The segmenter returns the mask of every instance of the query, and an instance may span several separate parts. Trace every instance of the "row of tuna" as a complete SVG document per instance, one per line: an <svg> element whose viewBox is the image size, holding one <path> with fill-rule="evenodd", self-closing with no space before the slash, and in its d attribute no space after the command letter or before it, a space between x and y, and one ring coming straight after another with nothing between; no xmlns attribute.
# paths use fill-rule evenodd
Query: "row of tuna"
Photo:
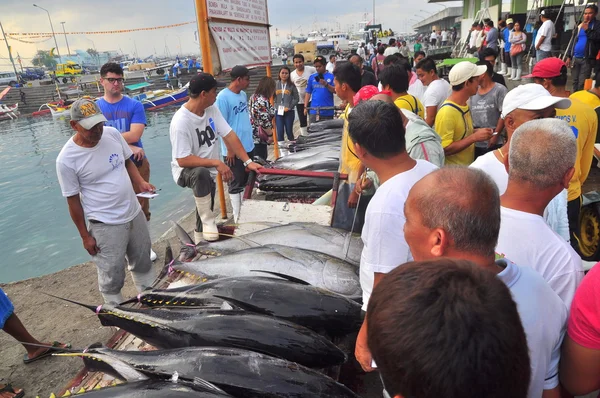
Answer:
<svg viewBox="0 0 600 398"><path fill-rule="evenodd" d="M308 136L301 136L295 141L284 144L291 153L265 166L280 169L334 172L338 170L339 164L340 146L343 128L343 120L335 119L314 124L308 127ZM262 175L257 178L259 190L273 192L326 192L331 189L333 180L326 178L319 178L272 175Z"/></svg>
<svg viewBox="0 0 600 398"><path fill-rule="evenodd" d="M168 261L162 276L179 272L199 278L205 282L173 288L149 290L119 305L86 305L67 300L90 309L97 315L102 325L119 327L159 349L155 351L119 351L96 346L62 355L83 357L88 370L104 372L128 383L110 389L113 394L100 396L135 396L126 393L149 391L164 396L303 397L357 397L352 391L319 371L340 365L347 360L347 355L331 340L357 332L361 325L360 288L356 266L361 247L359 241L344 231L308 223L294 223L275 226L241 237L196 246L184 230L175 226L183 248L177 260ZM134 302L143 304L143 308L136 309L126 306ZM198 254L211 255L206 259L195 260ZM86 394L101 394L106 392L99 390ZM181 395L170 395L173 388ZM347 260L344 249L349 245Z"/></svg>

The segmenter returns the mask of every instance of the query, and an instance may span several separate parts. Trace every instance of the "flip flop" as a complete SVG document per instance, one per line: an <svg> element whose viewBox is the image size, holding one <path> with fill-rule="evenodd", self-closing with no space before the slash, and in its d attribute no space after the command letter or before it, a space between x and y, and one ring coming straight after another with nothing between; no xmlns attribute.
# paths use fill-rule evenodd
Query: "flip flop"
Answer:
<svg viewBox="0 0 600 398"><path fill-rule="evenodd" d="M21 392L17 394L10 383L7 383L4 387L0 389L0 393L4 393L6 392L10 393L15 394L12 398L20 398L24 397L24 390L21 390Z"/></svg>
<svg viewBox="0 0 600 398"><path fill-rule="evenodd" d="M23 361L25 364L28 364L49 356L55 353L60 353L65 351L65 349L70 349L72 344L64 344L57 341L53 341L51 347L48 347L47 351L46 351L39 355L33 358L29 358L27 353L24 354Z"/></svg>

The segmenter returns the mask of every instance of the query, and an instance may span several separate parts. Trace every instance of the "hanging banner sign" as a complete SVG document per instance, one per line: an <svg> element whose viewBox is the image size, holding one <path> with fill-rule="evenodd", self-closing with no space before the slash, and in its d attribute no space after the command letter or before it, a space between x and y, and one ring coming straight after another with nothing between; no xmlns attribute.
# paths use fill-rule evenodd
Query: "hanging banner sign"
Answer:
<svg viewBox="0 0 600 398"><path fill-rule="evenodd" d="M209 22L209 29L217 47L222 69L227 70L232 68L237 65L256 66L263 65L267 65L271 63L271 53L269 43L269 33L268 28L233 23Z"/></svg>
<svg viewBox="0 0 600 398"><path fill-rule="evenodd" d="M257 23L268 25L267 0L207 0L208 16L210 18L217 18L236 21Z"/></svg>

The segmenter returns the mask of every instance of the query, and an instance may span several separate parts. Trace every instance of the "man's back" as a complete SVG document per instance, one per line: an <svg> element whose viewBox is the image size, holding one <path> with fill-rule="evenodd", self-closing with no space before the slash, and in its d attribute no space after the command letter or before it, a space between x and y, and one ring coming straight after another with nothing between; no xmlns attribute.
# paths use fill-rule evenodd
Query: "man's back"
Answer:
<svg viewBox="0 0 600 398"><path fill-rule="evenodd" d="M504 269L498 276L508 287L516 304L527 339L532 370L528 394L529 398L541 397L543 390L549 390L555 388L558 384L558 368L561 345L564 335L568 313L567 308L558 295L553 291L539 274L531 268L518 266L509 261L500 260L496 263Z"/></svg>
<svg viewBox="0 0 600 398"><path fill-rule="evenodd" d="M501 225L496 252L521 266L531 267L539 273L569 308L577 287L583 277L583 271L580 258L567 242L553 231L549 227L541 216L512 209L501 207Z"/></svg>
<svg viewBox="0 0 600 398"><path fill-rule="evenodd" d="M581 195L581 188L589 173L593 157L595 143L598 127L598 118L595 111L588 105L572 98L570 107L566 109L556 109L556 118L566 121L572 129L577 139L577 158L575 164L575 173L569 184L569 193L568 197L569 201L576 199Z"/></svg>

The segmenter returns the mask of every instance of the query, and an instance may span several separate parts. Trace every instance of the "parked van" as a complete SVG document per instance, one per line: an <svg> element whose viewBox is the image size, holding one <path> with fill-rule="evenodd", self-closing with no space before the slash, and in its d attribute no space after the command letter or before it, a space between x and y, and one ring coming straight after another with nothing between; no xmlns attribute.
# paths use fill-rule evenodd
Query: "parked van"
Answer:
<svg viewBox="0 0 600 398"><path fill-rule="evenodd" d="M8 85L12 87L12 86L16 85L19 79L18 78L14 71L10 71L4 72L0 71L0 85Z"/></svg>

